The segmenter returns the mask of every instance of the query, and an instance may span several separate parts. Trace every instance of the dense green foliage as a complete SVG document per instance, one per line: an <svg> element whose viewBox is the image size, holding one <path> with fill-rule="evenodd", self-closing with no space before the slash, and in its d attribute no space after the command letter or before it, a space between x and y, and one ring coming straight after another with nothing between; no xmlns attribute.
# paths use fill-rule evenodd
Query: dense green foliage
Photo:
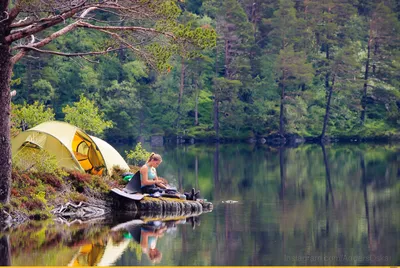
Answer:
<svg viewBox="0 0 400 268"><path fill-rule="evenodd" d="M73 125L77 126L94 135L102 134L105 129L112 127L112 121L106 121L103 119L104 113L99 112L98 108L93 100L92 102L82 95L80 98L79 102L75 102L72 107L68 105L61 110L65 113L65 121Z"/></svg>
<svg viewBox="0 0 400 268"><path fill-rule="evenodd" d="M144 63L143 59L125 50L93 57L97 64L82 59L44 56L24 59L14 68L14 78L21 82L11 86L19 92L12 102L22 104L37 101L54 110L56 119L64 120L63 110L83 96L94 103L106 122L112 121L114 125L103 132L107 140L132 141L141 136L147 137L153 134L163 134L169 136L182 135L203 139L214 137L240 139L277 133L294 133L304 136L319 136L400 137L400 131L400 10L397 1L358 1L314 0L244 1L189 0L178 2L182 11L174 5L161 6L183 24L164 21L157 24L157 30L170 29L176 36L191 38L193 44L181 43L166 47L159 44L151 44L145 48L155 56L153 67L167 71L158 73ZM107 42L106 37L100 32L79 29L59 38L46 47L69 52L94 51ZM216 46L203 40L212 40L210 28L215 28L218 36ZM200 54L191 50L191 44L206 49ZM105 21L113 21L112 15L98 14ZM64 119L76 124L78 117ZM102 130L91 130L98 133Z"/></svg>
<svg viewBox="0 0 400 268"><path fill-rule="evenodd" d="M30 128L47 121L54 121L55 115L52 108L46 108L44 104L40 104L37 100L33 104L29 105L26 104L22 105L13 105L13 103L11 107L12 109L12 113L13 117L11 119L11 132L14 137L20 130L26 130L21 128Z"/></svg>
<svg viewBox="0 0 400 268"><path fill-rule="evenodd" d="M150 156L152 154L142 147L141 141L140 143L139 141L136 145L134 150L126 151L125 152L127 156L127 158L132 165L139 166L143 165Z"/></svg>

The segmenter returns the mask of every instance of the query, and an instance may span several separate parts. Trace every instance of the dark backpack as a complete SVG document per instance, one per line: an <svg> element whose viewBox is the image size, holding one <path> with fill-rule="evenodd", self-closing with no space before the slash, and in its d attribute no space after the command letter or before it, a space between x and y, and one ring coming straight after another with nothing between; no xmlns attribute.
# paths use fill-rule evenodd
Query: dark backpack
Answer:
<svg viewBox="0 0 400 268"><path fill-rule="evenodd" d="M123 191L129 194L139 193L143 193L141 191L141 183L140 174L140 170L136 172L129 182L123 189Z"/></svg>

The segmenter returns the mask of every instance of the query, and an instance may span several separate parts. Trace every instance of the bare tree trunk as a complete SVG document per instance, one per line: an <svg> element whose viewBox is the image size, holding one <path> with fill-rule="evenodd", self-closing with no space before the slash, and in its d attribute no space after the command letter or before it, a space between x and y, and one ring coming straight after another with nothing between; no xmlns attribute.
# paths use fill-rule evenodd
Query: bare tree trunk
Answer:
<svg viewBox="0 0 400 268"><path fill-rule="evenodd" d="M284 107L285 89L285 85L284 87L285 80L281 81L281 90L280 107L280 112L279 129L279 133L282 137L284 134ZM284 71L283 73L283 77L285 75Z"/></svg>
<svg viewBox="0 0 400 268"><path fill-rule="evenodd" d="M371 32L370 35L368 42L367 51L367 58L365 67L364 80L363 90L363 94L361 102L362 109L361 114L361 124L363 125L365 122L366 111L367 101L367 90L369 74L370 57L371 49L371 43L372 41Z"/></svg>
<svg viewBox="0 0 400 268"><path fill-rule="evenodd" d="M279 133L281 137L279 138L283 138L284 136L284 109L285 91L285 81L286 77L285 69L282 69L282 78L279 85L280 85L281 89L280 104L279 126ZM282 43L282 45L281 49L283 50L285 47L285 39ZM285 62L285 56L283 59L283 62ZM285 66L285 64L282 65Z"/></svg>
<svg viewBox="0 0 400 268"><path fill-rule="evenodd" d="M334 89L335 79L335 75L332 80L332 83L330 87L329 87L327 99L325 116L324 117L323 127L322 132L320 136L320 140L323 141L325 137L327 126L329 118L330 109L332 94Z"/></svg>
<svg viewBox="0 0 400 268"><path fill-rule="evenodd" d="M257 8L257 4L254 2L252 5L251 13L251 17L250 20L252 24L253 34L253 35L256 39L257 22L257 13L256 15Z"/></svg>
<svg viewBox="0 0 400 268"><path fill-rule="evenodd" d="M199 91L198 87L196 90L195 101L195 120L194 125L197 126L199 125L198 114L198 104L199 94L198 89Z"/></svg>
<svg viewBox="0 0 400 268"><path fill-rule="evenodd" d="M329 82L330 74L328 71L325 75L325 82L326 96L328 96L329 89L330 87ZM329 46L327 46L326 51L326 57L327 63L329 60ZM328 67L328 64L329 63L324 64Z"/></svg>
<svg viewBox="0 0 400 268"><path fill-rule="evenodd" d="M0 114L5 116L0 116L0 189L0 203L5 204L9 202L11 182L11 170L12 166L11 159L10 128L10 118L11 108L10 104L11 100L10 91L10 84L12 67L10 47L4 40L8 30L4 24L0 24ZM5 13L3 8L0 12Z"/></svg>
<svg viewBox="0 0 400 268"><path fill-rule="evenodd" d="M374 49L373 58L376 59L377 57L379 45L377 41L375 41ZM376 73L376 61L373 61L372 68L372 74L375 75Z"/></svg>
<svg viewBox="0 0 400 268"><path fill-rule="evenodd" d="M180 83L178 101L177 113L176 126L178 127L180 119L181 111L181 106L183 95L184 88L185 70L185 63L183 57L181 60L181 70Z"/></svg>
<svg viewBox="0 0 400 268"><path fill-rule="evenodd" d="M198 126L199 125L198 116L198 104L200 91L199 86L199 79L201 72L200 70L198 73L193 73L192 78L192 83L194 87L195 99L194 116L195 116L194 125L194 126ZM198 66L199 64L199 60L197 60L196 62Z"/></svg>
<svg viewBox="0 0 400 268"><path fill-rule="evenodd" d="M216 138L218 141L219 137L219 110L217 94L217 89L214 81L214 94L213 121L213 126L216 133ZM215 77L218 77L218 43L216 47L216 51L215 70ZM218 23L217 26L218 28Z"/></svg>

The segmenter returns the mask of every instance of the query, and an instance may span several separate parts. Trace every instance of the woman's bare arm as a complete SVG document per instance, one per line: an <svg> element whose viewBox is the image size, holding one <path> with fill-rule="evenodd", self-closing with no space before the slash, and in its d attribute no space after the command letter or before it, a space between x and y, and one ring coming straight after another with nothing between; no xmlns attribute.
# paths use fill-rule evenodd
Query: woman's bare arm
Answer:
<svg viewBox="0 0 400 268"><path fill-rule="evenodd" d="M140 170L140 172L142 176L142 184L148 186L148 185L152 185L156 184L156 180L152 181L154 180L149 180L148 177L148 168L145 164Z"/></svg>

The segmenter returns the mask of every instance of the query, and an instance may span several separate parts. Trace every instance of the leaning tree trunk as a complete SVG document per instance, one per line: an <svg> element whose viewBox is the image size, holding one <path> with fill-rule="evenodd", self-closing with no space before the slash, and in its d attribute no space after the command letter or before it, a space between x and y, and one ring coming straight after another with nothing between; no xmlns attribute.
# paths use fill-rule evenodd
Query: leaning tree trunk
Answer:
<svg viewBox="0 0 400 268"><path fill-rule="evenodd" d="M324 144L321 144L322 151L323 155L325 169L326 177L326 189L329 191L326 191L330 193L333 206L335 206L335 203L333 191L331 181L330 171L329 164ZM326 199L326 206L328 206L329 196L327 196Z"/></svg>
<svg viewBox="0 0 400 268"><path fill-rule="evenodd" d="M331 103L332 94L334 89L335 77L335 75L332 80L332 83L330 87L329 88L328 96L327 97L326 110L324 118L323 127L322 132L320 136L320 140L321 142L324 141L326 132L327 126L329 120L329 116Z"/></svg>
<svg viewBox="0 0 400 268"><path fill-rule="evenodd" d="M5 204L9 202L11 182L11 155L10 132L10 115L11 111L10 102L11 97L10 94L10 83L12 67L10 48L9 44L5 42L4 38L7 34L7 29L4 24L0 24L0 149L0 204Z"/></svg>
<svg viewBox="0 0 400 268"><path fill-rule="evenodd" d="M281 81L281 90L280 107L279 124L279 134L280 134L282 138L284 134L284 108L285 90L285 85L284 87L285 81L285 73L283 70L283 81Z"/></svg>
<svg viewBox="0 0 400 268"><path fill-rule="evenodd" d="M364 124L365 120L366 113L367 99L367 91L369 74L370 58L371 50L371 46L372 38L370 37L368 41L367 54L367 58L365 68L364 78L363 93L361 104L362 105L361 118L361 124Z"/></svg>

